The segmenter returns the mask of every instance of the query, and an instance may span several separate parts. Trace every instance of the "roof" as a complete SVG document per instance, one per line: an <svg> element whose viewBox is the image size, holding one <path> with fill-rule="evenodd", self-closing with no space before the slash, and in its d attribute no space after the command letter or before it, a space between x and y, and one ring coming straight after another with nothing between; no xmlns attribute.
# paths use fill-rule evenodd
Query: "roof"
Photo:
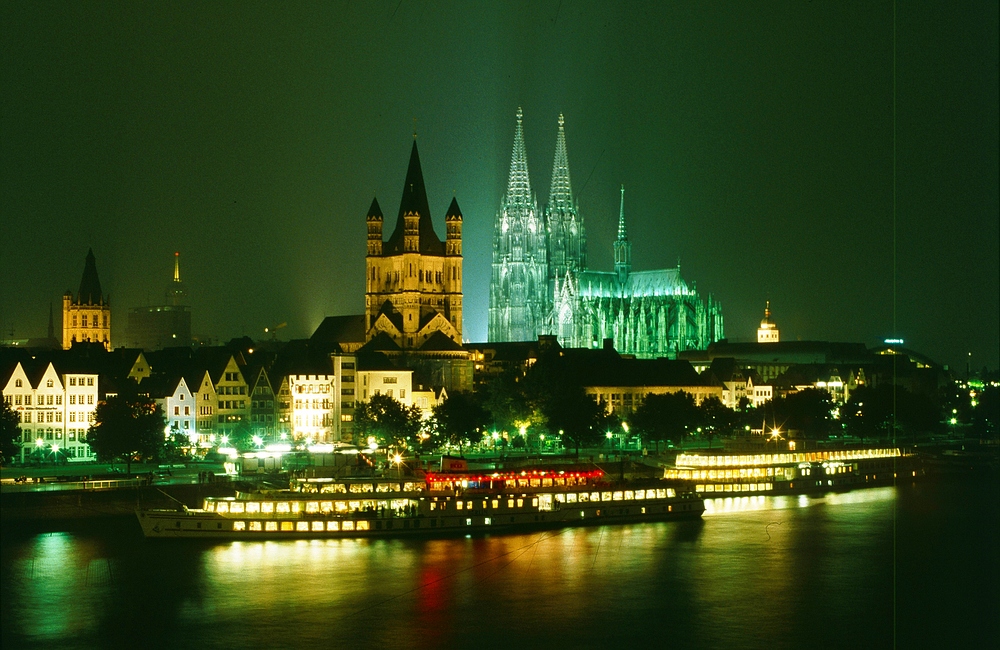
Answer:
<svg viewBox="0 0 1000 650"><path fill-rule="evenodd" d="M422 254L444 255L444 245L435 233L432 222L416 143L414 139L395 229L383 248L383 253L387 255L404 253L404 215L408 213L419 215L418 230L418 252Z"/></svg>
<svg viewBox="0 0 1000 650"><path fill-rule="evenodd" d="M577 274L576 279L579 295L583 297L620 297L624 295L633 298L651 296L686 295L691 291L682 278L679 268L631 272L623 286L619 281L617 272L584 271Z"/></svg>
<svg viewBox="0 0 1000 650"><path fill-rule="evenodd" d="M309 339L311 344L332 352L340 350L340 343L363 343L365 339L365 314L356 314L358 315L330 316L325 318Z"/></svg>
<svg viewBox="0 0 1000 650"><path fill-rule="evenodd" d="M452 201L447 210L445 220L450 221L454 220L461 221L463 220L463 216L457 202L457 198L453 197Z"/></svg>
<svg viewBox="0 0 1000 650"><path fill-rule="evenodd" d="M88 249L88 252L77 298L78 303L83 304L99 304L103 302L102 291L96 268L95 258L92 249Z"/></svg>
<svg viewBox="0 0 1000 650"><path fill-rule="evenodd" d="M377 198L373 197L373 200L368 212L367 216L367 220L383 220L383 214L379 205L377 201Z"/></svg>
<svg viewBox="0 0 1000 650"><path fill-rule="evenodd" d="M441 331L436 331L431 334L419 349L422 351L462 351L465 349Z"/></svg>

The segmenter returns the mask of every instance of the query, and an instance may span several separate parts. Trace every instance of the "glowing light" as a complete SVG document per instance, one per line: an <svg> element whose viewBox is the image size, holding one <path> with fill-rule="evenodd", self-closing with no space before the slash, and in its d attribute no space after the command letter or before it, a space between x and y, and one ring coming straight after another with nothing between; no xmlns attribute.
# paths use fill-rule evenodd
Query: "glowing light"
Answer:
<svg viewBox="0 0 1000 650"><path fill-rule="evenodd" d="M283 440L287 440L287 433L284 433L284 432L280 434L280 440L285 441Z"/></svg>
<svg viewBox="0 0 1000 650"><path fill-rule="evenodd" d="M219 447L218 452L227 456L231 458L238 458L238 453L236 449L231 447Z"/></svg>
<svg viewBox="0 0 1000 650"><path fill-rule="evenodd" d="M263 441L262 437L258 435L254 435L253 437L252 435L252 441L255 446L259 447L263 446Z"/></svg>
<svg viewBox="0 0 1000 650"><path fill-rule="evenodd" d="M224 445L228 445L229 441L229 439L228 435L225 435L221 436L221 444Z"/></svg>
<svg viewBox="0 0 1000 650"><path fill-rule="evenodd" d="M38 448L44 447L44 441L42 438L38 438L37 440L36 438L36 447L40 447Z"/></svg>
<svg viewBox="0 0 1000 650"><path fill-rule="evenodd" d="M401 463L402 462L402 458L397 452L392 458L392 462L397 465Z"/></svg>
<svg viewBox="0 0 1000 650"><path fill-rule="evenodd" d="M265 447L265 450L271 452L287 452L291 451L291 445L287 443L282 444L280 443L273 443L275 444L270 444Z"/></svg>

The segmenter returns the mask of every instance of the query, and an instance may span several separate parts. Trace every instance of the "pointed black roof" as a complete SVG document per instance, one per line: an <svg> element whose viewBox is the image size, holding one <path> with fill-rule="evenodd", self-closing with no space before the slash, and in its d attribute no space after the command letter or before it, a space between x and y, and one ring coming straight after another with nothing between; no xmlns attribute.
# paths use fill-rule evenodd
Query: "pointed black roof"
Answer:
<svg viewBox="0 0 1000 650"><path fill-rule="evenodd" d="M453 199L447 211L445 220L448 221L456 220L461 221L463 220L463 216L457 202L457 198L453 196Z"/></svg>
<svg viewBox="0 0 1000 650"><path fill-rule="evenodd" d="M382 220L383 218L383 214L377 201L377 197L373 197L373 200L368 212L367 216L367 220L375 220L373 219Z"/></svg>
<svg viewBox="0 0 1000 650"><path fill-rule="evenodd" d="M88 249L88 252L85 263L85 267L81 281L77 300L79 304L98 304L102 303L102 291L96 268L95 258L92 249Z"/></svg>
<svg viewBox="0 0 1000 650"><path fill-rule="evenodd" d="M444 245L435 233L432 222L416 142L414 140L395 229L384 248L384 254L398 254L404 252L404 213L415 213L419 214L419 238L418 251L422 254L444 255Z"/></svg>

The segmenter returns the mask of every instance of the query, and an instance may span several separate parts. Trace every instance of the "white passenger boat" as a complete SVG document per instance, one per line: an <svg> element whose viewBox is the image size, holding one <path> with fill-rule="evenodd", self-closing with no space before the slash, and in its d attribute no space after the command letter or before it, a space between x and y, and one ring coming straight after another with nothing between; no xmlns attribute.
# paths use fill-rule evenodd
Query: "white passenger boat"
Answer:
<svg viewBox="0 0 1000 650"><path fill-rule="evenodd" d="M561 470L500 471L491 473L427 473L423 478L296 479L291 489L206 499L201 509L138 509L137 516L146 538L224 538L231 539L363 537L414 535L444 535L666 520L677 518L699 518L704 511L704 501L693 492L682 492L660 480L613 484L597 469L567 471Z"/></svg>

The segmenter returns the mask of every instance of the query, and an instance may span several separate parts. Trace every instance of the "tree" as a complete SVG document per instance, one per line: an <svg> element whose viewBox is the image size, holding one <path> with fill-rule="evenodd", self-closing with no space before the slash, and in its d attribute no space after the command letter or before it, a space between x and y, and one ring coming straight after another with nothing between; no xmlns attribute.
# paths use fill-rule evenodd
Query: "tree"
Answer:
<svg viewBox="0 0 1000 650"><path fill-rule="evenodd" d="M538 410L550 434L559 434L573 443L578 454L581 446L586 447L599 445L604 435L602 423L607 416L613 418L615 428L620 427L620 420L612 414L606 414L606 404L596 401L584 391L583 387L569 382L561 382L556 389L541 395L538 404Z"/></svg>
<svg viewBox="0 0 1000 650"><path fill-rule="evenodd" d="M698 425L709 442L709 448L711 448L713 438L719 435L730 435L737 421L738 414L724 405L718 397L712 396L703 400L698 407Z"/></svg>
<svg viewBox="0 0 1000 650"><path fill-rule="evenodd" d="M833 407L831 396L827 391L820 389L809 388L770 400L764 407L766 421L783 431L792 430L800 431L805 438L822 438L828 435L830 428L830 413Z"/></svg>
<svg viewBox="0 0 1000 650"><path fill-rule="evenodd" d="M484 388L483 405L490 414L492 428L503 431L517 431L521 423L530 421L533 413L532 409L518 376L512 372L506 372L490 380Z"/></svg>
<svg viewBox="0 0 1000 650"><path fill-rule="evenodd" d="M692 395L682 391L668 394L651 394L647 395L632 417L633 426L640 434L647 445L651 442L663 440L677 443L697 424L698 412Z"/></svg>
<svg viewBox="0 0 1000 650"><path fill-rule="evenodd" d="M0 400L0 465L5 465L11 462L16 458L20 448L19 442L21 435L21 431L19 425L19 416L10 406L5 400Z"/></svg>
<svg viewBox="0 0 1000 650"><path fill-rule="evenodd" d="M120 395L110 397L96 405L94 422L87 434L85 441L95 453L99 462L113 462L118 459L126 462L129 474L132 460L144 461L157 458L163 453L165 442L165 419L161 407L147 396L131 396Z"/></svg>
<svg viewBox="0 0 1000 650"><path fill-rule="evenodd" d="M376 442L381 446L395 445L401 447L415 447L419 444L418 437L420 429L422 413L418 406L407 407L394 398L384 394L375 394L369 401L360 403L355 410L355 427L363 438L374 437Z"/></svg>
<svg viewBox="0 0 1000 650"><path fill-rule="evenodd" d="M441 438L438 442L448 442L459 446L481 438L481 434L487 427L491 418L490 413L483 407L479 396L473 393L455 392L448 396L444 402L434 407L433 412L433 427Z"/></svg>

